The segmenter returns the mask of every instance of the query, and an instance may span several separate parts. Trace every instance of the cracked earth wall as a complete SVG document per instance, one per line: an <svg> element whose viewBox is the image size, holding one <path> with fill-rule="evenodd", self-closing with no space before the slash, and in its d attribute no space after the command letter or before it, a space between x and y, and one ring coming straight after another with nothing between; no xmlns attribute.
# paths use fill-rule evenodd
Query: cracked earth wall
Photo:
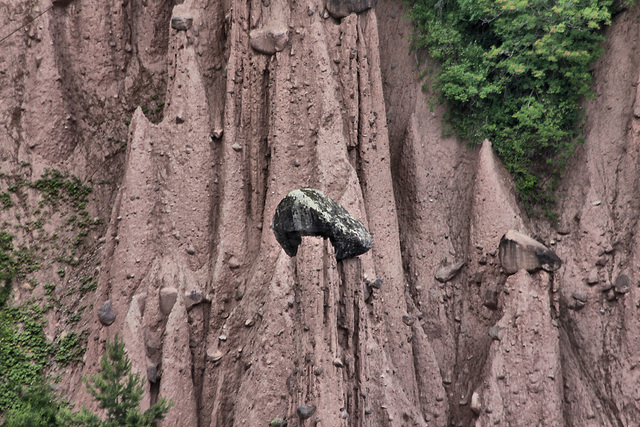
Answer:
<svg viewBox="0 0 640 427"><path fill-rule="evenodd" d="M176 402L162 426L265 426L278 416L291 425L436 425L632 425L640 421L637 361L639 357L637 229L639 128L636 103L640 56L637 51L639 6L622 12L606 32L605 55L594 67L596 98L586 101L585 143L577 150L560 189L558 226L527 218L518 208L511 180L486 144L472 149L442 134L443 107L429 105L434 93L422 91L418 54L409 50L410 27L402 1L381 2L373 9L337 20L328 15L322 2L167 1L151 2L77 0L55 7L3 42L0 58L0 151L3 171L17 171L26 162L34 178L50 167L67 170L94 185L90 211L105 224L88 235L80 266L99 260L97 290L82 298L91 306L77 327L89 330L84 361L66 372L58 390L73 401L91 403L80 378L96 371L106 340L121 335L135 370L148 379L143 406L165 396ZM279 247L269 227L276 205L290 190L305 187L319 188L366 225L375 239L372 250L359 258L336 262L331 245L319 238L305 238L297 257L289 258ZM500 238L509 228L531 234L555 250L565 263L556 273L502 275L496 253ZM11 0L0 6L3 28L12 29L51 6L48 2ZM439 267L463 260L462 272L443 284L433 277ZM109 299L117 316L111 326L102 326L95 313ZM310 419L300 421L295 409L303 404L317 407ZM171 17L191 18L191 27L181 31L171 28ZM66 278L51 277L64 289L81 274L71 271ZM48 329L54 337L64 332L53 313ZM15 301L29 298L29 290L18 288ZM622 274L630 278L626 287L617 282ZM369 285L382 278L380 289Z"/></svg>

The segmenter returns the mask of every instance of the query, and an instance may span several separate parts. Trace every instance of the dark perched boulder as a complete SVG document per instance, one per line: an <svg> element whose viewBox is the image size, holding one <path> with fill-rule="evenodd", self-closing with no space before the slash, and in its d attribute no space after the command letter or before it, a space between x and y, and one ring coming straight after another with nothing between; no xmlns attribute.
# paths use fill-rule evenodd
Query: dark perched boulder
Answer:
<svg viewBox="0 0 640 427"><path fill-rule="evenodd" d="M499 246L499 257L502 267L507 274L512 274L522 269L532 272L541 269L551 272L556 270L560 267L562 262L558 256L551 250L541 243L527 236L510 229L501 239Z"/></svg>
<svg viewBox="0 0 640 427"><path fill-rule="evenodd" d="M330 240L335 249L335 255L338 260L358 256L368 251L372 245L372 237L360 220L354 218L339 204L318 190L307 188L292 191L281 201L276 209L271 226L278 242L289 256L296 256L302 236L321 236Z"/></svg>
<svg viewBox="0 0 640 427"><path fill-rule="evenodd" d="M377 0L328 0L326 6L327 10L332 17L339 19L347 16L352 13L359 14L373 7L377 4Z"/></svg>

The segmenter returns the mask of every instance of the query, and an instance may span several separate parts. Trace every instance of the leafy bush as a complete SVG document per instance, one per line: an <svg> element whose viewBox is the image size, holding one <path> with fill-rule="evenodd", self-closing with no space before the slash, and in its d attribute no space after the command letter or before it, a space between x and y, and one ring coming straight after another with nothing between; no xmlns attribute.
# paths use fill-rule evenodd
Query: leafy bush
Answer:
<svg viewBox="0 0 640 427"><path fill-rule="evenodd" d="M57 415L60 409L60 403L57 402L55 395L48 384L38 383L30 387L25 388L21 393L20 398L20 405L8 412L3 427L43 427L64 426L58 422Z"/></svg>
<svg viewBox="0 0 640 427"><path fill-rule="evenodd" d="M9 193L5 192L1 192L3 193L0 193L0 204L2 205L2 209L7 209L13 206L13 202Z"/></svg>
<svg viewBox="0 0 640 427"><path fill-rule="evenodd" d="M611 0L415 0L409 14L415 27L413 48L427 48L430 56L443 64L435 79L435 86L450 105L448 119L456 132L463 138L477 144L486 138L492 141L495 151L515 178L519 194L526 207L551 200L555 182L577 144L584 113L577 102L589 93L592 81L589 67L601 53L599 45L604 38L598 30L611 22Z"/></svg>

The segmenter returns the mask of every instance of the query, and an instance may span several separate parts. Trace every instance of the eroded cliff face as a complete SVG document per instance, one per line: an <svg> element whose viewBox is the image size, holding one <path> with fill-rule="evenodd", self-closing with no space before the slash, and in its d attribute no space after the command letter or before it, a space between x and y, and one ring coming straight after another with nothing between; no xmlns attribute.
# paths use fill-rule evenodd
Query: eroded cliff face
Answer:
<svg viewBox="0 0 640 427"><path fill-rule="evenodd" d="M607 32L606 54L594 68L596 98L587 101L586 141L573 157L560 193L558 227L526 218L517 206L511 180L494 156L489 142L474 150L441 135L442 108L428 104L434 93L422 93L416 54L409 52L410 27L401 1L380 2L375 8L334 20L320 2L261 1L111 2L79 0L56 6L3 42L0 60L0 147L3 173L25 170L36 179L47 168L65 169L94 185L90 213L104 222L90 231L74 264L63 278L55 274L58 264L43 262L39 278L55 282L63 292L91 270L98 278L98 288L80 299L67 296L67 303L91 305L75 328L89 330L84 362L66 372L59 391L74 401L90 402L79 378L96 371L106 340L120 333L135 369L148 379L144 406L166 396L176 403L162 425L261 426L279 417L291 425L630 425L640 421L638 378L639 345L636 227L639 129L634 110L638 80L638 6L621 13ZM292 189L317 187L364 223L373 236L373 249L360 257L337 262L330 242L306 236L293 259L285 254L269 228L276 206ZM502 274L497 255L499 240L510 228L533 235L554 250L564 262L557 272ZM9 30L50 7L50 3L12 0L0 7L1 20ZM108 299L117 315L110 327L102 324L95 314ZM434 276L441 267L461 262L465 265L451 280L440 282ZM54 311L47 327L52 340L69 328ZM40 289L16 288L15 301L26 300ZM295 412L303 404L316 409L305 421ZM0 211L3 218L15 217L16 207ZM49 227L63 226L60 218L51 217Z"/></svg>

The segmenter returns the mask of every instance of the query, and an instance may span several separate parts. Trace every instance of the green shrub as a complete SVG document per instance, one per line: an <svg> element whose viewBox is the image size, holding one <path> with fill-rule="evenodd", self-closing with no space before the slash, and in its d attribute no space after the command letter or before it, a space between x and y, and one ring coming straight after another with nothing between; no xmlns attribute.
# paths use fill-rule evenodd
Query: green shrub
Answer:
<svg viewBox="0 0 640 427"><path fill-rule="evenodd" d="M428 48L429 55L443 64L433 83L450 107L447 117L457 134L472 143L479 143L486 138L492 141L494 149L515 179L519 195L526 207L552 202L555 183L577 143L584 114L578 103L582 97L589 95L592 79L589 68L602 51L599 45L603 39L600 29L611 22L611 1L588 0L415 0L409 13L416 30L412 42L414 48Z"/></svg>
<svg viewBox="0 0 640 427"><path fill-rule="evenodd" d="M131 369L131 363L124 350L124 344L116 335L114 343L107 343L107 351L102 357L100 363L100 372L86 381L88 391L98 403L100 408L106 410L107 419L99 425L107 427L126 426L155 426L159 420L163 420L172 405L172 403L163 398L153 405L143 413L138 410L144 390L142 381L138 373L132 374Z"/></svg>
<svg viewBox="0 0 640 427"><path fill-rule="evenodd" d="M82 345L82 337L78 334L74 332L70 332L63 337L57 344L54 359L59 364L64 366L73 361L81 361L85 351Z"/></svg>
<svg viewBox="0 0 640 427"><path fill-rule="evenodd" d="M163 398L144 412L140 412L139 407L144 389L140 375L131 373L131 363L124 350L124 343L116 336L115 341L107 344L107 352L102 356L99 373L85 380L89 392L98 403L99 407L106 411L106 420L102 420L99 416L84 407L77 413L65 402L58 400L48 384L41 377L22 387L16 387L13 403L5 414L4 427L74 426L81 427L149 427L156 426L158 421L164 419L172 404Z"/></svg>
<svg viewBox="0 0 640 427"><path fill-rule="evenodd" d="M38 383L29 387L25 387L21 392L19 398L19 404L7 413L2 427L44 427L65 426L59 422L57 415L60 409L60 404L56 401L56 397L48 384L44 383Z"/></svg>

